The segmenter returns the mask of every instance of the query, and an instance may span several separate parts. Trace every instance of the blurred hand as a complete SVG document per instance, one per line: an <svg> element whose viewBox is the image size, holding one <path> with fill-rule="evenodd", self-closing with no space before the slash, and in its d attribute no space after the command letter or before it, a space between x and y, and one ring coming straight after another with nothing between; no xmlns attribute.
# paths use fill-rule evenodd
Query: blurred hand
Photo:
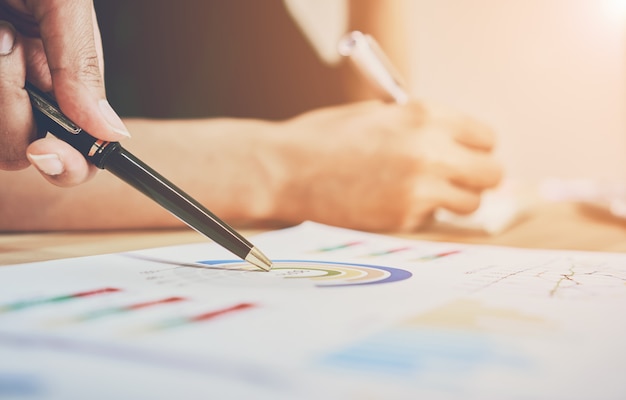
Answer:
<svg viewBox="0 0 626 400"><path fill-rule="evenodd" d="M25 168L31 163L51 182L60 186L70 186L86 181L97 169L87 163L83 156L66 143L52 137L36 140L38 135L28 94L24 89L26 79L44 91L53 93L62 111L78 125L97 138L109 141L116 141L129 136L125 126L106 100L103 79L103 62L100 36L91 0L0 0L0 170L17 170Z"/></svg>
<svg viewBox="0 0 626 400"><path fill-rule="evenodd" d="M376 102L367 102L338 107L325 108L304 114L286 122L288 135L281 138L280 150L274 156L282 172L273 183L277 190L273 213L283 220L293 222L305 219L358 229L378 231L409 231L417 229L427 221L436 209L441 207L457 213L470 213L478 208L482 191L498 184L502 174L501 165L490 155L494 145L494 133L487 127L470 118L428 109L416 101L403 106Z"/></svg>

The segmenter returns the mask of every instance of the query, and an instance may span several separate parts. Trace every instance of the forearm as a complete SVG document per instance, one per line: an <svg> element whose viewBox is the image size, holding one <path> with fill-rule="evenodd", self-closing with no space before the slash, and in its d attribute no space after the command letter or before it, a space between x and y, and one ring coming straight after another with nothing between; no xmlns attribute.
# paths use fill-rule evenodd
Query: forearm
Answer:
<svg viewBox="0 0 626 400"><path fill-rule="evenodd" d="M501 175L501 166L489 155L494 144L493 131L464 117L438 116L416 102L401 106L376 102L366 102L315 110L283 122L232 119L173 121L129 120L127 124L134 136L123 145L226 221L236 226L252 223L277 222L292 224L307 220L352 228L376 231L411 230L422 226L435 209L442 207L455 212L466 213L475 210L480 200L480 192L497 184ZM0 172L0 230L118 229L179 226L183 225L154 203L108 172L102 172L94 179L75 188L65 189L53 187L30 168L22 172Z"/></svg>
<svg viewBox="0 0 626 400"><path fill-rule="evenodd" d="M267 218L272 181L264 164L272 141L273 123L249 120L216 119L180 121L132 120L125 121L134 138L123 143L125 147L223 219L236 224L262 220ZM0 171L0 183L3 189L0 195L0 230L25 231L79 229L125 229L182 226L180 222L151 200L108 172L102 171L91 181L74 188L59 188L49 184L32 168L17 172ZM267 150L259 152L257 144L261 139Z"/></svg>

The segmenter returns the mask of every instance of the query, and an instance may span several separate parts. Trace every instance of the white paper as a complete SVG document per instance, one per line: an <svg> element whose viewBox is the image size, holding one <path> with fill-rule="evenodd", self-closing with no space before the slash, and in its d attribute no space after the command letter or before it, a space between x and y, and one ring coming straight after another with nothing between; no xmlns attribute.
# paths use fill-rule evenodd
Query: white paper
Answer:
<svg viewBox="0 0 626 400"><path fill-rule="evenodd" d="M522 249L408 240L307 223L296 227L257 235L251 240L276 263L273 271L266 273L249 266L214 244L197 244L11 266L0 268L0 398L92 399L101 398L261 398L276 399L325 398L358 399L473 398L620 399L626 397L626 312L626 254Z"/></svg>

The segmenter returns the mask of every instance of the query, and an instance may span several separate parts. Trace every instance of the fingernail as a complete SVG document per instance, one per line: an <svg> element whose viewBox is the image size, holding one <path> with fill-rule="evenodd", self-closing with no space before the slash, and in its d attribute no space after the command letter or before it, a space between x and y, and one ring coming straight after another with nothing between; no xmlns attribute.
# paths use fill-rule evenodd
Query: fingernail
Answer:
<svg viewBox="0 0 626 400"><path fill-rule="evenodd" d="M108 123L112 130L117 133L126 137L130 137L130 134L124 124L120 118L115 112L106 99L99 100L99 105L101 112L105 119Z"/></svg>
<svg viewBox="0 0 626 400"><path fill-rule="evenodd" d="M0 21L0 55L6 55L10 54L13 50L15 42L15 33L11 25L3 21Z"/></svg>
<svg viewBox="0 0 626 400"><path fill-rule="evenodd" d="M47 175L54 176L62 174L64 171L64 166L57 154L37 154L37 155L28 153L28 157L38 170L42 172Z"/></svg>

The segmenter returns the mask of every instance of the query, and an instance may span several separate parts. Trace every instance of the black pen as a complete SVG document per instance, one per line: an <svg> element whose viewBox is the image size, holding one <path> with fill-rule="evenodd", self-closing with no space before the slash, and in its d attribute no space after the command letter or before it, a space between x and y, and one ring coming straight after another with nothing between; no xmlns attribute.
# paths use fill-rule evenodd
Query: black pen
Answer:
<svg viewBox="0 0 626 400"><path fill-rule="evenodd" d="M101 169L106 169L155 201L195 230L211 239L240 258L266 271L272 269L272 262L257 248L232 228L195 200L122 147L119 142L108 142L94 138L75 124L61 112L55 100L27 81L25 87L29 94L38 126L74 147L90 162Z"/></svg>

